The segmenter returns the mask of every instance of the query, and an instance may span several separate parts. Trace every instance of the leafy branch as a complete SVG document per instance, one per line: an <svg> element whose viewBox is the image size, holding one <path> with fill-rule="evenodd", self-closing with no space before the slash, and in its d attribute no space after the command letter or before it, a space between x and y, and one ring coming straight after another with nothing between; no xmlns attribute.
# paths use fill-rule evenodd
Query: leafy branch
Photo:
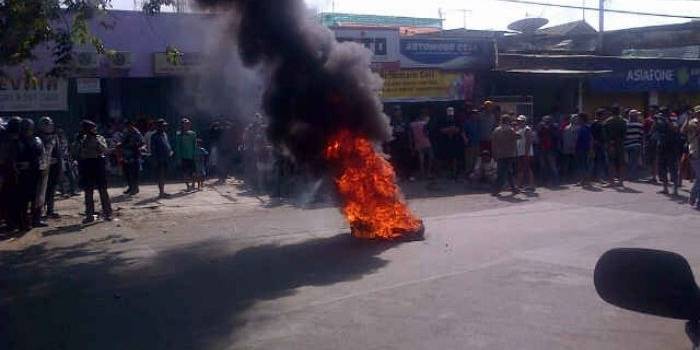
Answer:
<svg viewBox="0 0 700 350"><path fill-rule="evenodd" d="M28 61L36 59L35 52L42 48L50 51L54 61L54 67L50 74L57 75L64 74L73 59L73 49L77 46L90 45L100 54L108 54L112 51L106 49L101 39L93 35L89 27L89 21L97 15L111 8L111 0L0 0L0 66L21 66L27 71L26 65ZM162 6L173 5L176 0L148 0L143 7L143 12L150 14L155 14L160 12ZM182 55L176 48L167 48L168 58L176 62ZM106 23L102 26L109 27Z"/></svg>

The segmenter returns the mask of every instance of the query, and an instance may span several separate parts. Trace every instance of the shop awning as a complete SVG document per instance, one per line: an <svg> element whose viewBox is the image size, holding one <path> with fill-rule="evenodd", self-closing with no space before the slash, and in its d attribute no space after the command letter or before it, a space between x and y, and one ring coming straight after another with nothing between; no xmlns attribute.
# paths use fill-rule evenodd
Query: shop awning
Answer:
<svg viewBox="0 0 700 350"><path fill-rule="evenodd" d="M556 69L509 69L498 71L500 72L514 74L532 74L552 76L569 77L577 77L596 76L609 74L614 72L611 70L578 70Z"/></svg>

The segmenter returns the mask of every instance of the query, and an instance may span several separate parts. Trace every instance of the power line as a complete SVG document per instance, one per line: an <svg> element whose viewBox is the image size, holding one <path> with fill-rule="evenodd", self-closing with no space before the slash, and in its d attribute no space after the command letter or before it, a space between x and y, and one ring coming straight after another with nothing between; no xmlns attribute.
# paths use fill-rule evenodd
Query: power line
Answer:
<svg viewBox="0 0 700 350"><path fill-rule="evenodd" d="M599 11L599 8L595 7L577 6L573 5L555 4L542 2L538 1L522 0L493 0L497 1L530 5L534 5L554 7L583 10ZM696 16L677 15L645 12L622 10L611 9L605 8L604 12L625 14L645 16L661 17L670 18L695 19L700 19L700 17Z"/></svg>

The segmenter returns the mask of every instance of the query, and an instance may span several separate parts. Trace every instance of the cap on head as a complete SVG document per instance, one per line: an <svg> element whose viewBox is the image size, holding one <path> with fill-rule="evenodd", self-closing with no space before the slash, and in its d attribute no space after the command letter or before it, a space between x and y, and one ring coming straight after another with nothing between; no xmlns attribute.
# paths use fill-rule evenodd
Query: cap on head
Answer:
<svg viewBox="0 0 700 350"><path fill-rule="evenodd" d="M156 120L156 125L164 127L168 125L167 121L164 119L162 118L160 118Z"/></svg>
<svg viewBox="0 0 700 350"><path fill-rule="evenodd" d="M87 129L96 128L97 126L93 121L85 119L81 123L81 127L85 129Z"/></svg>
<svg viewBox="0 0 700 350"><path fill-rule="evenodd" d="M191 121L187 118L182 118L181 120L181 124L191 124Z"/></svg>
<svg viewBox="0 0 700 350"><path fill-rule="evenodd" d="M6 130L9 134L10 133L16 134L20 132L20 127L22 120L21 118L17 116L12 116L7 123Z"/></svg>
<svg viewBox="0 0 700 350"><path fill-rule="evenodd" d="M481 156L483 157L488 156L490 157L491 155L490 151L486 150L484 150L481 152Z"/></svg>
<svg viewBox="0 0 700 350"><path fill-rule="evenodd" d="M693 112L696 113L700 113L700 105L696 105L698 106L693 107Z"/></svg>
<svg viewBox="0 0 700 350"><path fill-rule="evenodd" d="M53 120L49 117L48 116L44 116L39 119L39 130L44 133L53 133L55 129Z"/></svg>
<svg viewBox="0 0 700 350"><path fill-rule="evenodd" d="M32 131L33 131L35 125L33 120L28 118L23 118L20 123L20 128L22 132L26 133Z"/></svg>
<svg viewBox="0 0 700 350"><path fill-rule="evenodd" d="M519 122L523 123L527 123L527 117L524 115L520 115L515 119Z"/></svg>
<svg viewBox="0 0 700 350"><path fill-rule="evenodd" d="M542 121L547 123L552 121L552 117L549 115L547 115L542 118Z"/></svg>

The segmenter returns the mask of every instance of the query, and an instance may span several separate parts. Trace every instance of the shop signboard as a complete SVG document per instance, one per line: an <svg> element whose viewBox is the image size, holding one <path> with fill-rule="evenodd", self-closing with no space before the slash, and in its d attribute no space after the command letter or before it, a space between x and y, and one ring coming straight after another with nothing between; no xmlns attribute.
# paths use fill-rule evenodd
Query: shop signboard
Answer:
<svg viewBox="0 0 700 350"><path fill-rule="evenodd" d="M399 69L399 28L376 28L354 27L339 27L333 29L337 42L345 42L349 41L358 43L364 46L372 52L372 67L377 70L388 69Z"/></svg>
<svg viewBox="0 0 700 350"><path fill-rule="evenodd" d="M38 77L28 78L23 76L21 77L0 77L0 112L54 111L64 111L68 109L67 97L68 83L66 79L49 77Z"/></svg>
<svg viewBox="0 0 700 350"><path fill-rule="evenodd" d="M202 67L203 59L201 54L197 53L184 53L175 61L171 60L166 53L154 53L154 74L162 76L171 76L186 75L195 73Z"/></svg>
<svg viewBox="0 0 700 350"><path fill-rule="evenodd" d="M101 90L100 78L77 78L76 83L77 93L82 94L100 94Z"/></svg>
<svg viewBox="0 0 700 350"><path fill-rule="evenodd" d="M496 55L495 42L491 40L455 38L406 38L400 40L400 60L402 68L438 68L450 70L465 69L491 69L495 67Z"/></svg>
<svg viewBox="0 0 700 350"><path fill-rule="evenodd" d="M381 75L384 80L384 85L381 95L382 100L386 102L405 102L438 101L472 100L474 79L473 74L467 74L459 72L446 72L435 69L403 69L396 71L389 71L381 72Z"/></svg>
<svg viewBox="0 0 700 350"><path fill-rule="evenodd" d="M608 92L636 92L659 91L700 91L700 67L676 66L678 67L632 67L625 69L620 69L609 75L595 78L590 81L591 89L595 91Z"/></svg>

